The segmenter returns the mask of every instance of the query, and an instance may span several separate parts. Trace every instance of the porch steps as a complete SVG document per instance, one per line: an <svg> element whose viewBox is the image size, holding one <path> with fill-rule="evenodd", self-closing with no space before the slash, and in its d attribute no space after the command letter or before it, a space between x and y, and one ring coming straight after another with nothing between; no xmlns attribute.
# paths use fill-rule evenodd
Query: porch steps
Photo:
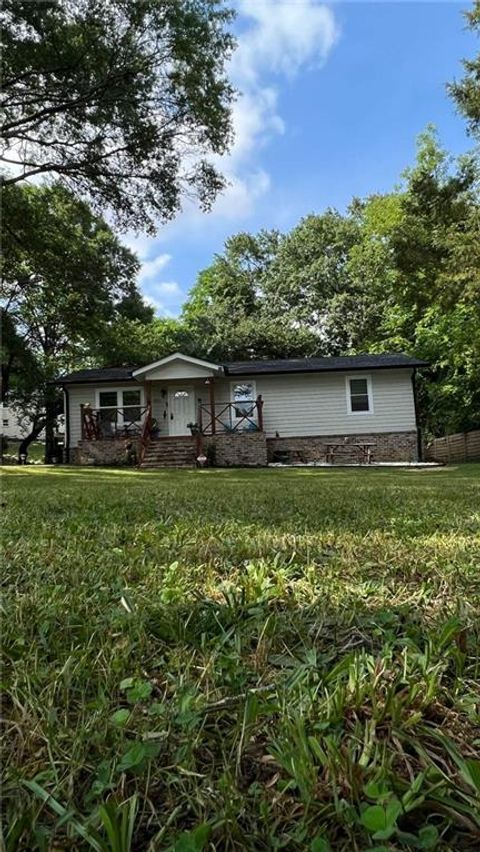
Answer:
<svg viewBox="0 0 480 852"><path fill-rule="evenodd" d="M158 468L191 468L195 466L196 460L196 442L193 437L187 436L185 437L167 437L151 440L147 445L144 457L140 467L153 469Z"/></svg>

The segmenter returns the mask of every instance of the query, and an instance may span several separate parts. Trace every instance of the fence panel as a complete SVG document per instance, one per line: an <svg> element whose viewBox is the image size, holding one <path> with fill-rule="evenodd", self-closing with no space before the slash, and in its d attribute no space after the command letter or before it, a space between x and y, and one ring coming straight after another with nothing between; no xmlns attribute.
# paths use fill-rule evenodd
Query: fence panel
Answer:
<svg viewBox="0 0 480 852"><path fill-rule="evenodd" d="M475 431L458 433L440 438L435 438L427 448L426 455L426 459L447 463L455 463L480 460L480 429Z"/></svg>

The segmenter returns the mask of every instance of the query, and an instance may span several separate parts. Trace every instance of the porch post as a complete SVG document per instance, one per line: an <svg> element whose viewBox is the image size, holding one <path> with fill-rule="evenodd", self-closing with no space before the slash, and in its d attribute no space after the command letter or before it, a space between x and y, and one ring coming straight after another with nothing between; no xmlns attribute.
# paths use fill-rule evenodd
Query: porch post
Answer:
<svg viewBox="0 0 480 852"><path fill-rule="evenodd" d="M212 435L214 435L216 431L215 410L215 394L214 379L212 375L209 380L209 399L211 418L211 423Z"/></svg>
<svg viewBox="0 0 480 852"><path fill-rule="evenodd" d="M262 395L258 395L257 398L257 405L258 421L258 425L259 431L263 431L263 400Z"/></svg>
<svg viewBox="0 0 480 852"><path fill-rule="evenodd" d="M84 405L83 402L80 406L81 412L81 435L82 441L85 437L85 426L84 409Z"/></svg>
<svg viewBox="0 0 480 852"><path fill-rule="evenodd" d="M145 384L145 391L146 403L147 405L151 405L151 392L152 382L150 381L146 381Z"/></svg>

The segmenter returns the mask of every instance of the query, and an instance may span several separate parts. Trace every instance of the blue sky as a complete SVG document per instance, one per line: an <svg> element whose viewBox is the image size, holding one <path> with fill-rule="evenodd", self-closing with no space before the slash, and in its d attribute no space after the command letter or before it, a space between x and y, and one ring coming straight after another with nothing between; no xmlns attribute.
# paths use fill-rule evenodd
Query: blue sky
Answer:
<svg viewBox="0 0 480 852"><path fill-rule="evenodd" d="M451 2L336 2L329 5L310 0L237 0L238 17L235 25L239 42L229 73L241 94L234 108L235 143L230 154L219 163L230 184L208 215L188 204L174 222L160 228L155 238L130 236L128 242L143 262L139 285L159 316L176 316L200 269L207 267L229 234L274 227L286 231L308 212L320 212L330 206L344 210L352 197L390 190L415 156L415 139L430 121L437 126L443 145L455 154L472 147L464 126L445 90L446 82L462 75L461 59L473 55L479 48L461 13L467 4Z"/></svg>

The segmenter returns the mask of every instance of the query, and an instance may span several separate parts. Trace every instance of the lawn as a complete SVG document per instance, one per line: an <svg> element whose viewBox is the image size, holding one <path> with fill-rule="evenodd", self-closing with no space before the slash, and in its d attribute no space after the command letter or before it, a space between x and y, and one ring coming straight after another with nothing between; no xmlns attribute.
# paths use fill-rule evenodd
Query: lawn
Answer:
<svg viewBox="0 0 480 852"><path fill-rule="evenodd" d="M3 789L6 850L45 850L277 850L478 850L480 846L480 464L440 470L297 470L148 472L30 467L7 470L4 477L3 650Z"/></svg>
<svg viewBox="0 0 480 852"><path fill-rule="evenodd" d="M28 459L29 463L36 462L43 462L45 455L45 442L35 441L29 445L28 452ZM18 459L18 454L20 442L21 441L9 438L6 443L7 443L6 455L14 461Z"/></svg>

